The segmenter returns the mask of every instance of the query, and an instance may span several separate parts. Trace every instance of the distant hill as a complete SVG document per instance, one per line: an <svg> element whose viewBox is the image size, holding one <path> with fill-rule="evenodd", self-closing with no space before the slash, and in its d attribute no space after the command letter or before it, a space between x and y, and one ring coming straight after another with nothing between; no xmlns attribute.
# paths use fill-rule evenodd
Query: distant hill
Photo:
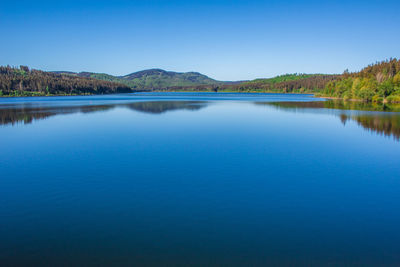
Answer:
<svg viewBox="0 0 400 267"><path fill-rule="evenodd" d="M177 72L167 71L160 69L151 69L133 73L120 77L121 81L135 89L135 88L154 89L163 89L171 87L180 86L190 86L203 85L220 84L221 82L217 81L197 72L187 72L183 73Z"/></svg>
<svg viewBox="0 0 400 267"><path fill-rule="evenodd" d="M126 85L135 90L148 90L167 89L173 87L187 87L203 85L215 85L224 83L210 78L207 76L197 72L187 72L183 73L170 71L166 71L161 69L150 69L132 73L124 76L113 76L108 74L100 73L82 72L78 73L68 72L54 72L59 74L72 75L82 77L93 78L101 80L121 83Z"/></svg>
<svg viewBox="0 0 400 267"><path fill-rule="evenodd" d="M202 85L191 88L179 87L169 88L170 90L183 91L208 91L231 92L263 92L286 93L314 93L319 92L324 89L326 84L339 78L342 75L316 74L287 74L270 78L257 79L249 81L231 82L226 82L215 85Z"/></svg>
<svg viewBox="0 0 400 267"><path fill-rule="evenodd" d="M321 74L300 74L294 73L296 74L285 74L270 78L261 78L243 82L242 85L261 84L271 84L271 85L279 83L293 81L300 80L312 77L321 76Z"/></svg>
<svg viewBox="0 0 400 267"><path fill-rule="evenodd" d="M251 90L255 90L271 92L294 93L306 93L304 92L314 93L324 89L326 84L331 81L338 79L341 75L321 74L299 74L288 74L277 76L272 78L258 79L241 83L235 86L240 91Z"/></svg>

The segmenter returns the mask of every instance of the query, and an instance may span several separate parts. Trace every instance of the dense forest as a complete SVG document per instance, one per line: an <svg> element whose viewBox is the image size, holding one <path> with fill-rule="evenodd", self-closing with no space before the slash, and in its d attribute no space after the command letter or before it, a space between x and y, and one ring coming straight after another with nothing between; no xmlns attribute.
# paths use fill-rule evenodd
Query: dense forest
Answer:
<svg viewBox="0 0 400 267"><path fill-rule="evenodd" d="M25 66L20 66L20 68L9 67L0 67L0 96L26 96L49 95L73 95L96 94L125 93L132 92L131 88L125 85L118 83L90 78L46 72L38 70L31 70Z"/></svg>
<svg viewBox="0 0 400 267"><path fill-rule="evenodd" d="M396 103L400 103L400 60L394 59L379 62L371 65L363 69L359 72L350 73L346 71L341 75L340 79L334 81L328 82L321 94L321 95L347 99L358 99L366 101Z"/></svg>

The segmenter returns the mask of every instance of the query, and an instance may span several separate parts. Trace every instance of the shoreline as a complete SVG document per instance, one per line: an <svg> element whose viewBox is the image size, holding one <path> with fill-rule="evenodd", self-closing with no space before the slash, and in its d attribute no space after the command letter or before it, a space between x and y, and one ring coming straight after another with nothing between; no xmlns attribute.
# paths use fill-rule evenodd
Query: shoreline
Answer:
<svg viewBox="0 0 400 267"><path fill-rule="evenodd" d="M273 92L269 92L251 91L247 92L229 91L218 92L212 91L184 91L174 90L170 91L160 90L155 90L153 91L139 91L131 92L128 94L135 93L229 93L246 94L250 93L255 94L274 94L295 95L307 95L311 97L317 97L312 93L291 93ZM57 94L47 95L49 94L43 95L25 95L27 96L20 95L14 96L16 95L4 95L0 96L0 100L2 98L11 98L32 97L47 97L68 96L89 96L108 95L127 94L125 93L116 93L112 94Z"/></svg>
<svg viewBox="0 0 400 267"><path fill-rule="evenodd" d="M217 92L213 91L190 91L170 90L172 91L161 90L147 91L143 90L139 91L130 92L130 94L139 93L226 93L249 94L249 93L256 94L267 94L300 95L306 95L310 97L321 98L319 99L336 100L355 102L373 103L382 104L400 104L400 102L390 102L385 99L379 102L375 101L368 101L361 99L346 99L337 97L318 95L318 93L307 92L301 93L295 92L291 93L275 92L270 92L250 91L246 92L230 91ZM0 98L13 98L34 97L51 97L66 96L64 97L73 96L93 96L108 95L127 94L125 93L116 93L112 94L71 94L39 95L16 96L14 95L4 95L0 96Z"/></svg>
<svg viewBox="0 0 400 267"><path fill-rule="evenodd" d="M386 99L384 99L381 101L368 101L361 99L347 99L335 97L331 97L325 96L327 97L321 96L315 96L313 97L319 98L323 98L333 100L339 100L353 102L361 102L368 103L385 104L400 104L400 101L396 101L390 102Z"/></svg>
<svg viewBox="0 0 400 267"><path fill-rule="evenodd" d="M363 102L367 103L369 102L361 99L346 99L337 97L323 96L318 96L320 95L316 96L314 94L314 97L318 98L322 98L332 100L337 100L348 101ZM373 102L371 101L371 103L375 103ZM377 103L379 102L374 102Z"/></svg>

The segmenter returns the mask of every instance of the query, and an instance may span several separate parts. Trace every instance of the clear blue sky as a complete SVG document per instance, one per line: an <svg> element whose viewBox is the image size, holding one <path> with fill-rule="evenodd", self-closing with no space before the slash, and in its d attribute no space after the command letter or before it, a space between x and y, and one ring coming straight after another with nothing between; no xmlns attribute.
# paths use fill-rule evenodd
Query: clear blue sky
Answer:
<svg viewBox="0 0 400 267"><path fill-rule="evenodd" d="M159 0L141 1L22 1L2 1L0 8L1 41L0 46L0 65L27 65L33 68L48 70L89 71L121 75L149 68L160 68L177 71L197 71L220 80L239 80L273 76L286 73L340 73L347 68L354 71L376 61L392 57L400 58L400 1L277 1L232 0L202 1Z"/></svg>

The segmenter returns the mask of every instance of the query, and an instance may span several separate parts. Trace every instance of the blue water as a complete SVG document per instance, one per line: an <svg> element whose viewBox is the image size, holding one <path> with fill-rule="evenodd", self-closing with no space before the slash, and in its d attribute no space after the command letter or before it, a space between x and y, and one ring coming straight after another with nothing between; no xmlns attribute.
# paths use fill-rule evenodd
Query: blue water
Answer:
<svg viewBox="0 0 400 267"><path fill-rule="evenodd" d="M321 107L285 107L271 103L322 101L311 96L268 94L237 94L156 93L103 96L24 98L0 99L0 266L296 266L400 266L400 144L398 136L400 113L329 109Z"/></svg>

